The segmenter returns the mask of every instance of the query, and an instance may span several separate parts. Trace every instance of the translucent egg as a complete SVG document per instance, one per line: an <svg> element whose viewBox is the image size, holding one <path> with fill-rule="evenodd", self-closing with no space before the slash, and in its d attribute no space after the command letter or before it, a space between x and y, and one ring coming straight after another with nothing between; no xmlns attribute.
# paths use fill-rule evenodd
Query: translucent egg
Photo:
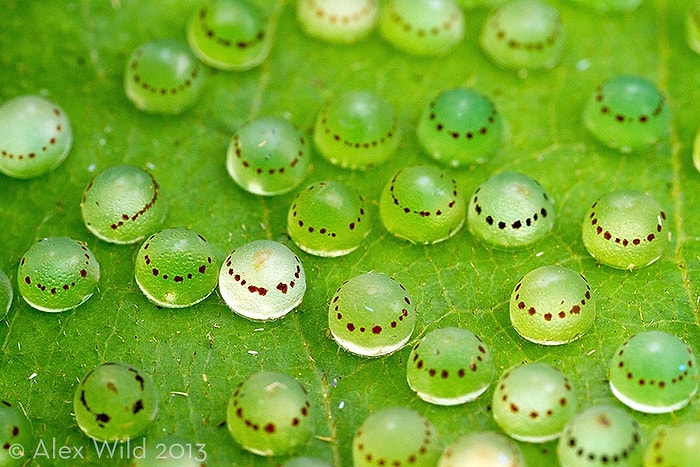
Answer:
<svg viewBox="0 0 700 467"><path fill-rule="evenodd" d="M75 308L89 299L93 294L100 280L100 265L86 244L81 241L65 237L49 237L41 240L28 249L20 261L17 274L18 288L20 294L29 305L38 310L48 312L59 312Z"/></svg>
<svg viewBox="0 0 700 467"><path fill-rule="evenodd" d="M216 250L202 236L195 232L184 228L172 228L156 232L144 241L136 255L134 271L136 283L147 298L156 305L169 308L181 308L188 307L200 302L210 295L218 283L219 264L216 260Z"/></svg>
<svg viewBox="0 0 700 467"><path fill-rule="evenodd" d="M690 421L669 425L659 425L652 434L644 450L643 467L697 467L698 453L700 449L700 421Z"/></svg>
<svg viewBox="0 0 700 467"><path fill-rule="evenodd" d="M323 257L334 257L346 255L356 250L370 231L370 225L364 199L351 187L343 183L334 181L322 181L310 185L299 192L293 201L288 212L287 223L287 232L298 247L310 254Z"/></svg>
<svg viewBox="0 0 700 467"><path fill-rule="evenodd" d="M320 110L314 130L314 142L321 155L330 162L344 168L363 170L384 163L395 153L399 143L399 136L397 120L393 109L389 103L374 93L367 91L356 91L345 93L330 101Z"/></svg>
<svg viewBox="0 0 700 467"><path fill-rule="evenodd" d="M194 104L201 94L204 82L204 71L202 66L186 44L178 40L168 39L162 39L145 43L137 48L127 62L124 80L124 87L127 96L137 108L145 112L160 114L179 114Z"/></svg>
<svg viewBox="0 0 700 467"><path fill-rule="evenodd" d="M642 461L643 432L636 420L627 412L619 407L607 405L595 405L587 408L573 416L567 424L557 446L557 454L562 467L603 467L612 465L622 467L639 467Z"/></svg>
<svg viewBox="0 0 700 467"><path fill-rule="evenodd" d="M491 11L481 31L479 41L482 49L493 62L503 67L518 70L541 69L551 68L558 63L565 47L565 37L563 25L559 11L548 3L538 0L514 0L505 3Z"/></svg>
<svg viewBox="0 0 700 467"><path fill-rule="evenodd" d="M606 145L625 153L642 149L655 143L669 133L671 114L665 97L653 83L641 77L629 75L623 75L608 80L597 86L584 107L583 118L585 126L594 137Z"/></svg>
<svg viewBox="0 0 700 467"><path fill-rule="evenodd" d="M307 176L310 162L310 152L305 137L292 123L282 118L269 116L255 119L245 123L232 136L227 152L226 167L231 178L244 190L257 195L269 196L287 193L300 185Z"/></svg>
<svg viewBox="0 0 700 467"><path fill-rule="evenodd" d="M503 138L503 120L490 99L477 91L465 88L455 88L440 93L424 110L418 122L417 131L418 139L425 151L435 160L452 167L486 162L500 146Z"/></svg>
<svg viewBox="0 0 700 467"><path fill-rule="evenodd" d="M226 424L233 439L245 449L261 456L276 456L293 452L307 444L313 432L314 424L310 401L306 390L298 381L287 374L269 371L261 371L250 376L239 384L228 402Z"/></svg>
<svg viewBox="0 0 700 467"><path fill-rule="evenodd" d="M268 56L272 43L272 38L268 30L268 25L262 14L255 5L245 0L214 0L200 7L191 17L187 25L187 39L192 50L197 57L211 67L227 71L233 70L238 71L250 69L262 63Z"/></svg>
<svg viewBox="0 0 700 467"><path fill-rule="evenodd" d="M88 230L102 240L117 244L131 244L143 239L160 228L166 216L167 204L154 177L148 172L138 167L127 165L118 165L107 168L95 176L84 189L80 207L83 220Z"/></svg>
<svg viewBox="0 0 700 467"><path fill-rule="evenodd" d="M60 165L67 157L73 143L73 131L66 113L55 103L41 96L27 95L10 99L0 106L0 172L8 176L20 179L34 178L46 174Z"/></svg>
<svg viewBox="0 0 700 467"><path fill-rule="evenodd" d="M468 330L454 327L446 327L429 332L414 346L409 356L407 366L407 381L412 390L422 399L428 402L440 405L456 405L474 400L486 391L495 376L495 367L492 356L487 347L480 338Z"/></svg>
<svg viewBox="0 0 700 467"><path fill-rule="evenodd" d="M517 440L534 443L541 443L553 440L560 436L565 425L577 410L578 398L567 376L558 370L545 363L529 363L516 366L504 372L498 381L493 395L492 406L494 420L505 433Z"/></svg>
<svg viewBox="0 0 700 467"><path fill-rule="evenodd" d="M238 247L224 261L219 274L219 289L222 297L228 306L236 313L249 319L258 320L276 319L287 314L300 304L306 290L306 276L300 259L285 245L271 240L257 240Z"/></svg>
<svg viewBox="0 0 700 467"><path fill-rule="evenodd" d="M479 239L497 248L515 248L530 245L543 238L553 228L555 216L553 202L539 183L527 175L515 172L503 172L491 176L477 188L471 198L467 212L467 221L470 232Z"/></svg>
<svg viewBox="0 0 700 467"><path fill-rule="evenodd" d="M12 284L7 276L4 271L0 270L0 319L4 319L7 315L11 307L14 296L14 293Z"/></svg>
<svg viewBox="0 0 700 467"><path fill-rule="evenodd" d="M602 196L592 204L583 220L582 231L583 244L591 255L601 263L614 268L631 270L647 266L655 262L663 255L669 244L667 221L667 215L655 199L646 193L632 190L616 190Z"/></svg>
<svg viewBox="0 0 700 467"><path fill-rule="evenodd" d="M380 199L380 217L385 228L394 236L419 244L434 244L445 240L456 234L464 226L465 218L466 202L458 190L457 183L448 172L433 166L417 165L398 170L384 187Z"/></svg>
<svg viewBox="0 0 700 467"><path fill-rule="evenodd" d="M431 467L435 466L442 449L438 432L429 420L411 409L395 407L390 407L378 411L368 416L356 431L353 440L353 462L355 467L373 467L378 466L409 465L419 467Z"/></svg>
<svg viewBox="0 0 700 467"><path fill-rule="evenodd" d="M297 0L297 19L304 30L309 36L318 38L329 42L352 43L362 39L368 35L377 24L379 9L377 0Z"/></svg>
<svg viewBox="0 0 700 467"><path fill-rule="evenodd" d="M698 369L696 360L691 347L675 336L662 331L645 331L637 334L630 338L617 349L609 364L609 382L612 392L621 402L635 410L650 413L663 413L678 410L686 406L698 390Z"/></svg>
<svg viewBox="0 0 700 467"><path fill-rule="evenodd" d="M521 450L515 442L499 433L487 431L477 431L460 436L445 448L436 467L526 467L526 462Z"/></svg>
<svg viewBox="0 0 700 467"><path fill-rule="evenodd" d="M577 339L589 329L595 320L595 304L590 286L584 276L566 267L553 265L540 267L528 272L516 285L510 297L510 318L514 328L524 338L532 342L545 345L558 345L567 343Z"/></svg>
<svg viewBox="0 0 700 467"><path fill-rule="evenodd" d="M98 441L126 441L142 434L155 419L158 412L158 391L149 374L123 363L105 363L94 368L82 379L75 392L73 408L78 426L88 436Z"/></svg>
<svg viewBox="0 0 700 467"><path fill-rule="evenodd" d="M337 289L330 303L328 315L330 330L337 343L344 349L361 356L378 356L393 352L403 347L409 339L414 329L416 318L414 304L408 292L397 280L380 273L366 273L354 277L346 281Z"/></svg>

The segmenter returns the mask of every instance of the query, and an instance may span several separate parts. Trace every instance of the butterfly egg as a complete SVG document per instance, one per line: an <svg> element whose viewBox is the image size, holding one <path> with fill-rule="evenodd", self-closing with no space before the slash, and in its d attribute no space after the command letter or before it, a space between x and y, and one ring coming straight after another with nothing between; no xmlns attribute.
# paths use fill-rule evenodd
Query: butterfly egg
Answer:
<svg viewBox="0 0 700 467"><path fill-rule="evenodd" d="M572 0L576 3L593 9L603 13L611 13L630 12L636 9L641 4L643 0Z"/></svg>
<svg viewBox="0 0 700 467"><path fill-rule="evenodd" d="M514 248L527 246L543 238L553 227L555 218L553 202L537 181L523 174L514 172L504 172L492 176L478 187L471 198L467 212L467 221L470 232L479 239L497 248Z"/></svg>
<svg viewBox="0 0 700 467"><path fill-rule="evenodd" d="M696 133L695 139L694 140L692 156L694 165L696 169L700 172L700 127Z"/></svg>
<svg viewBox="0 0 700 467"><path fill-rule="evenodd" d="M678 410L686 406L698 390L698 371L696 359L690 346L675 336L662 331L645 331L637 334L630 338L619 347L610 361L608 370L610 387L614 395L624 404L635 410L648 413L664 413Z"/></svg>
<svg viewBox="0 0 700 467"><path fill-rule="evenodd" d="M143 451L138 452L131 459L130 467L203 467L204 463L203 461L207 459L206 446L204 443L196 443L189 439L174 435L166 435L168 436L153 438L147 438L145 442Z"/></svg>
<svg viewBox="0 0 700 467"><path fill-rule="evenodd" d="M618 190L605 194L593 203L584 218L582 228L582 237L585 248L599 262L614 268L633 270L650 265L661 257L669 244L669 239L665 227L666 215L655 199L646 193L630 190Z"/></svg>
<svg viewBox="0 0 700 467"><path fill-rule="evenodd" d="M697 465L698 453L700 446L700 421L690 421L669 425L659 425L654 431L644 451L643 462L643 467L692 467Z"/></svg>
<svg viewBox="0 0 700 467"><path fill-rule="evenodd" d="M13 406L10 402L4 400L0 400L0 448L0 465L4 466L27 465L32 457L32 450L34 443L34 438L31 425L27 417L17 406Z"/></svg>
<svg viewBox="0 0 700 467"><path fill-rule="evenodd" d="M231 178L243 189L253 194L269 196L287 193L300 185L306 177L309 169L310 155L306 139L302 133L289 121L276 117L261 117L248 122L239 128L232 137L227 152L226 167Z"/></svg>
<svg viewBox="0 0 700 467"><path fill-rule="evenodd" d="M322 181L310 185L298 193L290 206L287 219L287 232L298 247L310 254L323 257L334 257L346 255L356 250L370 231L370 225L364 199L352 188L344 183L333 181Z"/></svg>
<svg viewBox="0 0 700 467"><path fill-rule="evenodd" d="M456 168L461 165L486 162L500 147L503 137L503 125L502 118L489 98L474 90L465 88L457 88L440 93L424 110L417 125L417 137L424 150L437 161Z"/></svg>
<svg viewBox="0 0 700 467"><path fill-rule="evenodd" d="M416 317L413 301L406 289L396 280L384 274L378 273L366 273L354 277L344 282L336 291L329 305L328 318L331 333L338 344L344 349L361 356L378 356L388 354L401 349L408 341L414 329Z"/></svg>
<svg viewBox="0 0 700 467"><path fill-rule="evenodd" d="M526 70L546 69L554 67L559 61L565 46L565 34L559 11L555 8L539 0L513 0L494 9L488 16L480 34L479 40L482 50L495 64L505 68L519 70L523 75Z"/></svg>
<svg viewBox="0 0 700 467"><path fill-rule="evenodd" d="M211 67L227 71L235 70L237 71L250 69L262 63L268 55L272 44L272 39L268 33L268 25L261 12L252 4L244 0L215 0L203 6L192 15L187 25L187 39L192 50L198 58Z"/></svg>
<svg viewBox="0 0 700 467"><path fill-rule="evenodd" d="M142 371L126 364L109 362L95 367L84 377L76 389L73 404L76 421L80 429L88 436L98 441L126 441L142 434L155 419L158 412L158 394L156 386L150 376Z"/></svg>
<svg viewBox="0 0 700 467"><path fill-rule="evenodd" d="M124 80L124 88L127 96L138 109L148 113L163 114L179 114L192 105L199 98L204 82L204 71L200 63L185 43L171 39L166 39L148 42L142 45L133 52L127 63Z"/></svg>
<svg viewBox="0 0 700 467"><path fill-rule="evenodd" d="M576 340L590 328L595 318L595 303L590 286L584 276L568 268L561 266L544 266L528 272L516 285L510 297L510 319L513 326L520 336L532 342L544 345L560 345Z"/></svg>
<svg viewBox="0 0 700 467"><path fill-rule="evenodd" d="M577 410L578 398L567 376L560 371L544 363L528 363L513 367L503 373L496 385L492 400L493 418L504 432L516 440L533 443L541 443L553 440L560 436L565 425Z"/></svg>
<svg viewBox="0 0 700 467"><path fill-rule="evenodd" d="M455 405L473 401L484 393L494 379L495 367L492 356L487 347L480 338L468 330L454 327L447 327L434 330L424 336L412 349L407 364L407 381L412 390L424 401L439 405Z"/></svg>
<svg viewBox="0 0 700 467"><path fill-rule="evenodd" d="M158 183L149 172L135 166L127 165L118 165L107 168L95 176L84 189L81 204L81 214L87 229L97 237L107 242L118 244L130 244L141 240L158 229L164 221L167 210L167 205L161 194Z"/></svg>
<svg viewBox="0 0 700 467"><path fill-rule="evenodd" d="M377 0L345 0L341 2L334 0L297 0L297 17L300 25L309 36L321 39L328 42L349 43L355 42L367 36L377 24L379 10Z"/></svg>
<svg viewBox="0 0 700 467"><path fill-rule="evenodd" d="M627 153L645 148L657 142L669 132L670 120L670 112L668 104L664 96L652 82L637 76L623 75L606 81L598 85L584 106L583 121L589 132L600 142L621 152Z"/></svg>
<svg viewBox="0 0 700 467"><path fill-rule="evenodd" d="M419 244L433 244L446 240L458 232L463 226L465 219L466 202L458 192L457 182L445 171L434 166L421 165L403 168L397 171L384 187L380 199L380 217L385 228L394 236Z"/></svg>
<svg viewBox="0 0 700 467"><path fill-rule="evenodd" d="M276 456L289 453L299 449L307 444L314 430L314 424L310 401L306 390L297 380L283 373L263 371L252 375L238 385L228 403L226 424L233 439L246 450L262 456Z"/></svg>
<svg viewBox="0 0 700 467"><path fill-rule="evenodd" d="M327 103L319 113L314 130L314 142L321 155L330 162L344 168L363 170L383 163L395 153L400 139L397 121L394 111L390 104L372 92L364 91L356 91L343 94Z"/></svg>
<svg viewBox="0 0 700 467"><path fill-rule="evenodd" d="M200 234L184 228L173 228L159 231L147 238L141 246L135 259L134 271L136 283L147 298L156 305L169 308L179 308L188 307L200 302L209 296L216 286L218 281L219 263L216 259L216 251Z"/></svg>
<svg viewBox="0 0 700 467"><path fill-rule="evenodd" d="M686 31L686 40L689 47L696 53L700 54L700 1L696 0L689 9L686 16L685 33Z"/></svg>
<svg viewBox="0 0 700 467"><path fill-rule="evenodd" d="M354 434L352 449L354 466L361 467L408 465L419 467L435 466L440 455L442 447L438 432L429 420L417 412L407 408L395 407L390 407L375 412L368 416Z"/></svg>
<svg viewBox="0 0 700 467"><path fill-rule="evenodd" d="M388 0L382 7L379 22L380 32L384 39L396 48L407 53L420 56L439 56L447 54L461 42L464 36L464 19L463 14L455 0Z"/></svg>
<svg viewBox="0 0 700 467"><path fill-rule="evenodd" d="M5 271L0 270L0 319L4 319L7 315L13 302L14 294L12 283L4 272Z"/></svg>
<svg viewBox="0 0 700 467"><path fill-rule="evenodd" d="M300 304L306 290L306 281L304 269L300 260L289 248L278 242L267 240L257 240L238 247L224 261L219 274L219 289L222 297L226 303L235 313L253 320L263 320L274 319L284 316Z"/></svg>
<svg viewBox="0 0 700 467"><path fill-rule="evenodd" d="M20 261L17 278L19 293L28 304L38 310L48 312L59 312L75 308L87 300L92 296L100 278L100 266L94 255L84 242L65 237L49 237L41 240L28 249Z"/></svg>
<svg viewBox="0 0 700 467"><path fill-rule="evenodd" d="M10 99L0 106L0 172L13 178L28 179L43 175L54 169L64 161L70 151L73 139L72 128L65 112L53 102L40 96L28 95Z"/></svg>
<svg viewBox="0 0 700 467"><path fill-rule="evenodd" d="M436 467L526 467L526 461L518 445L508 438L499 433L487 431L478 431L460 436L444 449Z"/></svg>
<svg viewBox="0 0 700 467"><path fill-rule="evenodd" d="M283 467L332 467L331 463L325 460L319 458L306 456L301 456L288 459L280 465Z"/></svg>
<svg viewBox="0 0 700 467"><path fill-rule="evenodd" d="M641 466L643 439L643 431L635 419L626 411L616 406L604 405L595 405L585 409L573 416L566 426L557 446L558 459L562 467L601 467L612 465L623 467Z"/></svg>

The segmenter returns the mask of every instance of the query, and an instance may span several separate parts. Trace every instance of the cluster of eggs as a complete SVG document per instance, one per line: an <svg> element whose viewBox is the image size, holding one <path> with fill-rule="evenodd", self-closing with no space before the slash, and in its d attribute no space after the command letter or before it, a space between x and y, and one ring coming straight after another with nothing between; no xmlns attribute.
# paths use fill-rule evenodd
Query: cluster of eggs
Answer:
<svg viewBox="0 0 700 467"><path fill-rule="evenodd" d="M80 209L87 229L104 241L123 245L144 241L135 257L134 280L147 298L159 307L189 307L207 298L217 286L230 310L253 321L283 317L301 303L307 286L301 260L286 245L268 240L253 241L236 249L221 263L213 247L198 233L181 228L159 230L168 209L153 175L142 169L122 164L100 172L84 190ZM658 428L644 451L642 430L632 416L617 407L593 406L579 412L576 392L563 372L540 362L506 369L496 383L491 407L496 424L515 440L538 443L559 438L557 450L562 465L571 466L666 457L686 461L693 453L677 447L680 441L699 438L697 423ZM379 199L380 220L392 235L421 245L449 239L466 224L474 237L495 248L520 248L542 239L554 226L554 202L537 181L521 173L503 172L488 178L466 202L446 169L426 165L402 168L387 181ZM129 58L125 72L124 91L137 108L147 112L179 114L195 103L204 85L204 64L224 70L244 70L261 64L272 46L261 14L245 1L219 0L196 11L186 27L189 46L169 39L142 44ZM389 0L381 8L375 0L339 1L299 0L297 15L308 35L335 42L353 42L366 36L377 23L383 38L402 51L418 56L448 53L465 35L462 13L456 1ZM517 444L493 432L465 434L443 450L436 430L426 418L409 409L389 408L371 414L356 432L352 444L354 465L464 465L490 457L525 464ZM621 345L609 362L609 382L612 393L624 404L637 411L659 414L684 408L697 391L699 370L691 348L677 337L657 330L635 335ZM340 347L360 356L387 355L404 347L412 335L417 317L412 297L400 283L386 274L366 273L345 281L334 294L328 309L329 330ZM311 405L305 387L284 373L259 372L241 382L228 402L227 427L242 448L264 456L287 454L306 444L314 432ZM406 368L407 385L425 402L454 406L477 399L495 379L494 360L482 338L463 328L440 328L426 334L411 349ZM605 194L592 204L582 224L583 245L598 262L615 268L636 270L661 258L668 242L665 212L650 195L626 189ZM545 266L529 272L514 287L510 300L510 320L524 339L543 345L561 345L577 339L593 325L596 309L591 287L584 276L563 266ZM505 124L491 99L472 89L456 88L438 93L421 114L415 133L425 153L444 166L454 168L486 161L502 145ZM342 94L320 109L312 140L321 157L343 168L363 171L388 160L398 148L400 136L395 111L380 96L365 91ZM275 196L297 189L307 176L311 151L305 135L284 118L262 117L243 124L231 138L226 157L227 172L242 189L261 196ZM158 396L150 376L126 364L106 363L88 373L77 388L74 401L75 418L82 431L96 440L125 440L142 433L158 414ZM651 82L636 76L619 76L598 85L582 112L585 126L601 143L625 153L653 145L667 133L670 115L665 98ZM288 236L303 252L327 258L355 252L370 230L364 198L346 183L322 180L300 190L288 210ZM41 311L58 312L78 307L92 296L101 276L99 264L84 242L64 237L49 237L35 244L22 257L17 275L19 292L28 304ZM501 67L522 70L554 67L564 49L564 29L557 10L537 0L513 0L493 9L480 33L480 44L486 55ZM45 97L23 96L0 107L0 130L19 120L24 132L14 132L3 144L0 171L14 178L35 178L57 167L67 156L72 143L72 128L63 110ZM0 406L0 427L12 426L10 442L32 434L25 417L7 402ZM3 272L0 276L0 313L9 310L14 291ZM601 10L632 10L640 2L580 1ZM688 42L697 49L697 7L688 17Z"/></svg>

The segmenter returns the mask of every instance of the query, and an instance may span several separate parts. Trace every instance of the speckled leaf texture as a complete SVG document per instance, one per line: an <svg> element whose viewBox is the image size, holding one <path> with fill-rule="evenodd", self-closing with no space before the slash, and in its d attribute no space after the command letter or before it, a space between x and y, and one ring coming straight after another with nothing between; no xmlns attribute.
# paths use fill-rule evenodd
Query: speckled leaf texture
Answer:
<svg viewBox="0 0 700 467"><path fill-rule="evenodd" d="M523 77L493 66L479 49L477 37L488 11L479 9L466 13L466 38L452 53L440 58L411 58L383 42L377 32L355 46L332 45L306 37L298 25L293 1L257 1L270 19L275 42L267 61L246 72L209 71L203 97L181 116L152 116L137 111L122 91L125 60L138 45L157 38L185 39L185 22L198 6L198 1L76 0L3 0L0 9L0 101L24 94L40 94L56 101L69 115L76 135L69 159L53 172L30 181L0 177L0 266L16 284L18 260L33 243L46 236L63 235L86 241L103 268L96 296L75 310L56 314L37 312L17 296L7 317L0 324L0 398L21 404L31 420L35 436L50 448L33 465L68 464L52 456L51 444L81 447L85 462L128 466L126 454L102 459L72 417L73 394L80 378L95 366L106 361L123 361L149 372L160 391L160 414L144 435L152 443L171 433L206 446L207 465L275 466L286 458L265 459L245 452L234 443L225 427L226 403L239 381L259 370L285 371L309 389L315 416L315 437L300 454L317 456L339 465L351 465L352 433L370 413L389 406L411 407L430 418L446 444L462 433L497 428L489 411L493 386L478 401L455 407L436 407L414 397L405 380L405 367L411 344L435 327L462 326L480 335L493 352L498 373L519 362L547 362L568 374L580 396L581 409L596 403L616 403L606 380L607 361L623 340L642 330L660 329L678 335L700 354L699 300L700 296L700 176L691 161L692 141L700 121L700 58L686 46L683 30L689 0L646 0L633 14L601 15L564 0L548 1L560 10L569 40L559 66ZM290 245L303 261L308 281L307 295L298 310L275 322L252 322L232 314L217 293L189 309L159 309L147 301L133 280L133 259L139 245L117 246L98 240L83 226L79 207L82 190L97 171L122 162L150 169L170 204L165 226L193 228L215 245L222 260L235 246L264 237ZM465 228L446 242L430 246L413 245L388 235L379 220L378 201L383 185L400 166L431 162L418 145L414 130L422 109L439 91L458 86L472 87L491 97L507 122L509 138L500 152L484 165L450 170L465 198L492 173L511 169L537 178L556 202L557 220L551 233L531 247L511 251L493 250L476 241ZM300 252L286 236L286 214L295 192L265 199L240 190L225 172L225 153L231 135L243 122L262 115L287 117L310 138L317 113L326 100L346 90L372 90L396 108L402 138L398 153L388 163L361 173L333 167L316 153L307 183L335 179L352 185L368 199L373 230L358 250L346 257L322 259ZM346 279L369 270L389 274L405 285L417 303L417 326L409 346L387 357L366 359L341 351L328 332L327 306L335 290ZM599 265L586 251L581 240L581 222L589 205L603 193L618 188L643 190L653 195L665 209L673 241L659 262L632 273ZM561 264L583 273L592 285L600 313L590 331L574 343L553 348L532 344L519 337L510 324L507 304L514 285L527 271L548 264ZM653 80L668 97L673 116L670 135L651 150L625 156L596 143L582 125L582 106L599 81L627 72ZM659 424L700 418L700 398L669 416L632 413L648 434ZM538 445L519 443L533 465L556 465L555 442Z"/></svg>

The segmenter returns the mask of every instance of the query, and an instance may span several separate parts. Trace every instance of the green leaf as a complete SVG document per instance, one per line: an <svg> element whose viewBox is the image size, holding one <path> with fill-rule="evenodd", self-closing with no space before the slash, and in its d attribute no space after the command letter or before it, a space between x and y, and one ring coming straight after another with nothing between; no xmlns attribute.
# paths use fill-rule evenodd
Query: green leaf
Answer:
<svg viewBox="0 0 700 467"><path fill-rule="evenodd" d="M103 274L98 293L80 308L59 314L41 313L17 298L0 329L0 398L21 404L31 420L36 438L48 446L47 456L38 451L37 465L56 465L50 445L83 446L82 454L93 463L102 460L71 414L74 389L88 370L105 361L125 361L150 373L160 389L161 411L145 437L154 443L170 432L206 446L207 465L274 465L284 459L266 460L240 450L224 426L227 401L237 383L260 369L286 371L309 389L315 411L316 437L302 453L349 466L353 432L369 413L390 406L408 406L424 414L437 426L445 444L464 433L481 429L498 430L489 411L492 388L475 402L455 407L436 407L416 399L405 382L405 366L410 346L387 357L364 359L340 350L328 333L327 306L335 290L346 278L371 270L387 273L404 284L416 300L418 317L414 340L440 326L460 326L478 333L492 349L499 372L522 361L546 361L569 374L584 406L615 401L606 382L606 363L620 342L644 329L661 329L681 337L700 353L699 303L700 289L700 178L690 156L700 113L700 58L685 45L684 20L690 1L647 0L632 14L603 16L564 0L550 0L561 12L569 40L564 58L554 70L522 76L494 67L481 53L476 40L487 11L468 11L466 40L444 58L410 58L383 42L377 33L353 46L331 45L305 37L296 22L293 1L258 2L271 18L275 42L269 59L259 67L242 73L209 72L205 95L194 107L178 117L149 116L136 110L123 93L123 71L127 57L141 43L166 36L184 40L185 22L199 1L5 1L0 28L0 100L24 94L44 94L64 107L74 127L76 141L69 157L55 172L29 181L0 177L0 267L15 281L19 258L37 239L60 234L85 240L100 262ZM343 258L323 259L300 253L310 287L299 310L276 322L254 323L232 314L217 294L186 310L158 309L147 301L133 281L133 259L138 246L115 246L95 239L83 226L79 207L82 190L97 171L122 162L150 168L170 203L167 226L184 226L203 234L224 256L236 246L265 237L286 243L286 212L295 193L265 199L245 193L230 180L224 164L229 137L242 122L259 115L284 115L310 136L319 107L330 97L349 89L369 89L385 97L398 111L402 140L399 153L389 163L365 172L344 171L316 156L307 183L328 179L347 181L371 201L372 232L359 250ZM437 92L459 85L472 87L492 97L509 126L510 137L500 153L484 165L452 171L465 197L494 171L517 170L537 178L556 201L557 221L553 232L533 247L514 251L494 251L475 241L465 229L444 244L414 246L389 235L381 226L377 206L382 186L400 166L430 162L420 149L413 131L422 108ZM651 193L669 214L672 243L663 259L634 273L597 265L584 248L579 234L586 209L598 196L614 188L640 189ZM595 291L599 313L593 329L574 343L551 348L528 343L518 336L508 321L508 298L517 280L532 268L561 263L585 274ZM599 81L621 73L639 74L656 82L667 96L674 116L670 136L654 149L625 156L597 144L581 125L582 105ZM696 397L687 408L670 415L633 414L648 434L659 424L699 419L700 401ZM538 445L520 444L533 465L556 464L555 442ZM131 461L116 453L110 463L124 466Z"/></svg>

